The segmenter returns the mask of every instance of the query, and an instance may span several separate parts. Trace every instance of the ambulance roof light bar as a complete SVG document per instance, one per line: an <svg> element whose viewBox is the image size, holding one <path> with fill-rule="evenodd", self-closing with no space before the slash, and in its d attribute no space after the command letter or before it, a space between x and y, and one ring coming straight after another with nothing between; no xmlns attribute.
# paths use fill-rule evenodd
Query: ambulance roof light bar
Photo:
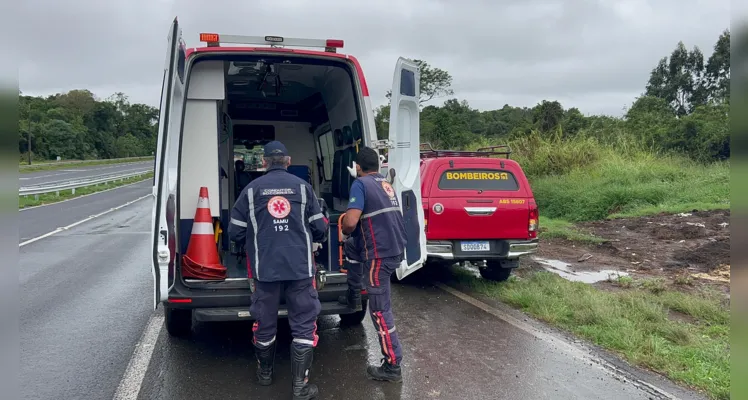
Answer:
<svg viewBox="0 0 748 400"><path fill-rule="evenodd" d="M208 47L215 47L223 43L254 45L269 45L275 47L288 46L325 48L325 51L335 53L337 48L343 48L344 40L329 39L325 40L319 39L293 38L286 38L278 36L254 36L232 35L227 35L212 33L200 33L200 41L206 42Z"/></svg>

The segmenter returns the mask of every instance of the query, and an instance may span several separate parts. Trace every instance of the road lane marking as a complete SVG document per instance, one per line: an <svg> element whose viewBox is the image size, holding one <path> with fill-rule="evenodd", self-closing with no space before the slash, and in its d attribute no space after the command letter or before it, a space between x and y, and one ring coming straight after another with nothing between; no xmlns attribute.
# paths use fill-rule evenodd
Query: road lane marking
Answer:
<svg viewBox="0 0 748 400"><path fill-rule="evenodd" d="M55 229L57 230L52 231L40 236L27 240L19 244L19 248L37 241L51 236L69 229L94 219L118 210L137 202L146 198L154 196L152 194L148 194L143 196L119 206L110 209L105 211L98 214L92 215L87 218L66 226Z"/></svg>
<svg viewBox="0 0 748 400"><path fill-rule="evenodd" d="M19 211L25 211L42 207L50 206L78 199L103 193L139 184L147 181L149 179L145 179L140 181L120 186L104 190L88 194L79 196L72 198L56 202L23 208L19 209Z"/></svg>
<svg viewBox="0 0 748 400"><path fill-rule="evenodd" d="M150 363L157 340L164 323L164 316L161 314L154 314L149 320L144 332L136 346L122 379L114 395L113 400L135 400L138 396L144 379Z"/></svg>
<svg viewBox="0 0 748 400"><path fill-rule="evenodd" d="M593 355L584 349L569 342L561 337L543 332L529 324L522 321L471 296L440 282L432 282L433 285L446 292L486 312L543 341L561 347L566 352L573 357L597 366L612 375L615 379L625 382L629 382L639 389L656 396L661 399L675 400L679 400L679 398L661 388L647 382L641 380L601 358Z"/></svg>

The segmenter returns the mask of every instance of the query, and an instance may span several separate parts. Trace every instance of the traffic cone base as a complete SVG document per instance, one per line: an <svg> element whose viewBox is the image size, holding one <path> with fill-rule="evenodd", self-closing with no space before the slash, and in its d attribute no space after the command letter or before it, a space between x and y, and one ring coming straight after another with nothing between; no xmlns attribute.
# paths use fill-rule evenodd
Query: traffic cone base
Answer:
<svg viewBox="0 0 748 400"><path fill-rule="evenodd" d="M217 280L222 280L226 278L227 271L226 267L221 264L217 248L210 210L207 187L201 187L190 239L188 245L186 253L182 258L182 276L186 278Z"/></svg>

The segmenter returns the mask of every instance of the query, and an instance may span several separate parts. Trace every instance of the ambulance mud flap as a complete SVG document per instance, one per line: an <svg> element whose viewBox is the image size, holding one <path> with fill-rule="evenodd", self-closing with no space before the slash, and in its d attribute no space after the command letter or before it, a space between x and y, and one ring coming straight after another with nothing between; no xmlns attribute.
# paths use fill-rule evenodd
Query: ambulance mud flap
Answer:
<svg viewBox="0 0 748 400"><path fill-rule="evenodd" d="M396 172L393 182L393 187L400 202L403 213L407 238L405 259L396 272L398 279L403 279L423 266L426 258L426 240L424 226L424 214L421 204L421 200L419 117L420 110L419 99L420 70L414 62L401 57L397 61L393 79L390 116L389 139L392 144L388 157L388 167Z"/></svg>

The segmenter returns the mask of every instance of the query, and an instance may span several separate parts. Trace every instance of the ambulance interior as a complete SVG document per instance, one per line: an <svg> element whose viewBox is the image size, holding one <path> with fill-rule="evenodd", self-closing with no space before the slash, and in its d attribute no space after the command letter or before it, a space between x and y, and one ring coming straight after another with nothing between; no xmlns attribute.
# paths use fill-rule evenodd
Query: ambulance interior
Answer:
<svg viewBox="0 0 748 400"><path fill-rule="evenodd" d="M352 178L347 170L364 141L361 122L362 108L354 68L343 60L331 57L316 58L287 55L271 56L204 55L196 60L188 77L186 109L184 115L180 170L180 249L183 255L188 243L200 186L209 187L211 213L224 232L219 234L222 263L228 269L227 280L239 285L248 275L243 243L231 244L227 233L231 210L237 197L246 185L264 174L262 166L262 146L271 140L279 140L285 145L291 158L289 172L310 183L318 197L326 202L331 217L329 238L316 255L316 261L332 273L340 270L337 229L338 218L346 207ZM200 283L186 277L185 282Z"/></svg>

